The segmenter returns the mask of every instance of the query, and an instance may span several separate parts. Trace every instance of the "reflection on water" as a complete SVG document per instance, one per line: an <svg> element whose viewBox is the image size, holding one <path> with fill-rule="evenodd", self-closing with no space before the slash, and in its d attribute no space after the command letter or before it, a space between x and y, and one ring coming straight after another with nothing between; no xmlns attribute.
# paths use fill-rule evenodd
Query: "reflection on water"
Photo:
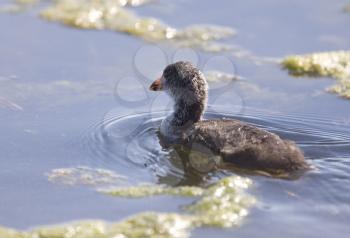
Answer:
<svg viewBox="0 0 350 238"><path fill-rule="evenodd" d="M175 147L162 147L160 139L158 136L158 130L161 121L167 112L154 112L125 116L111 115L91 132L85 139L84 145L87 151L91 152L93 158L110 163L112 162L124 164L127 162L131 165L138 167L146 167L157 178L159 182L174 185L178 184L185 185L199 184L202 179L210 179L210 176L215 176L216 173L208 174L216 166L212 164L214 158L199 155L196 159L196 164L192 163L187 157L192 157L186 154L186 160L184 160L181 150ZM267 113L256 111L252 114L236 115L209 112L205 114L205 118L209 119L213 118L229 118L236 119L250 123L280 135L282 138L294 141L302 148L308 160L312 163L316 160L329 156L338 157L344 156L344 151L350 148L350 128L341 126L329 125L327 119L322 120L305 117L298 117L290 115L270 115ZM350 156L350 154L345 153L345 156ZM202 175L196 176L196 172ZM317 163L313 166L317 167Z"/></svg>
<svg viewBox="0 0 350 238"><path fill-rule="evenodd" d="M241 120L281 135L281 137L295 141L303 150L307 159L313 166L313 170L307 173L303 178L299 178L300 182L293 183L281 182L283 188L282 193L263 199L262 204L273 201L283 207L290 203L283 204L282 196L287 196L288 200L292 201L297 199L301 203L295 212L295 216L300 210L310 214L335 212L336 215L344 216L347 210L341 211L332 204L342 204L346 206L347 195L335 193L341 190L346 191L349 185L348 162L350 158L350 126L340 121L333 121L329 118L316 118L312 115L293 115L279 114L248 108L245 113L233 115L225 113L209 112L205 114L205 119L218 118L231 118ZM249 177L248 173L223 168L204 173L195 167L189 170L184 168L188 165L173 148L162 148L159 144L157 133L160 122L166 112L145 113L126 116L112 115L89 133L85 139L85 148L94 153L92 157L102 161L106 160L110 163L123 164L127 163L132 167L144 167L151 172L159 183L173 186L194 185L204 185L221 178L239 173ZM270 180L256 178L265 194L269 189ZM312 201L317 201L317 207L304 207ZM311 196L311 200L306 199Z"/></svg>

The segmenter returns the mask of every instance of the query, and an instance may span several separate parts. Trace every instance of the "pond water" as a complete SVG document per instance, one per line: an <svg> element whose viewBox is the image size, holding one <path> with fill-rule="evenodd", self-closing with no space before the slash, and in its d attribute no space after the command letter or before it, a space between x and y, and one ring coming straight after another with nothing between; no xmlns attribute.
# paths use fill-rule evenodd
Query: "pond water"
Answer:
<svg viewBox="0 0 350 238"><path fill-rule="evenodd" d="M86 219L98 219L116 221L144 211L168 212L180 212L182 204L190 202L191 198L160 196L132 199L107 196L83 186L67 186L50 182L46 176L52 169L82 166L108 169L127 177L131 184L146 183L176 185L206 185L221 178L235 174L234 170L220 170L208 173L199 178L184 173L182 166L169 150L161 149L157 135L157 128L166 111L171 108L169 99L165 95L148 92L148 86L167 64L177 59L191 59L204 70L219 70L238 75L242 78L234 81L211 82L209 106L206 118L235 118L261 127L295 141L302 148L308 161L315 168L296 179L288 180L248 174L242 174L254 183L248 191L258 201L240 226L226 229L214 228L197 228L190 237L251 237L256 235L274 237L346 237L350 230L348 223L350 217L350 101L326 92L325 88L335 83L330 78L311 79L304 77L294 78L281 69L280 65L272 62L257 63L249 57L237 57L226 53L206 53L195 50L174 49L171 45L151 44L132 36L114 32L76 29L39 19L36 8L17 14L0 14L0 131L0 225L22 230L43 225ZM283 1L279 0L217 1L164 1L133 9L137 14L155 17L177 28L206 23L231 27L237 30L237 35L224 40L228 44L247 50L257 57L281 58L293 54L350 49L349 14L341 10L349 2L344 0Z"/></svg>

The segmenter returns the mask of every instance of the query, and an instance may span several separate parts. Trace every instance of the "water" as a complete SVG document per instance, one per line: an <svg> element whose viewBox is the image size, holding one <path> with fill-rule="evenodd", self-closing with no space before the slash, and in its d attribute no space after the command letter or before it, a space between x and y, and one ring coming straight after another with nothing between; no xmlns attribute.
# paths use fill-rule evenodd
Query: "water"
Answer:
<svg viewBox="0 0 350 238"><path fill-rule="evenodd" d="M16 15L0 14L1 39L0 50L0 116L1 120L0 153L0 225L21 229L81 219L96 218L115 221L142 211L179 211L185 198L168 197L164 196L132 200L105 196L84 187L69 187L48 182L45 173L54 168L84 166L107 168L127 176L134 183L142 182L161 183L173 185L184 184L203 184L234 173L226 170L211 172L199 180L184 175L181 163L172 157L171 151L162 149L156 132L161 119L169 108L169 100L166 96L148 92L146 87L172 57L182 55L170 47L162 46L156 54L152 49L159 48L127 35L101 31L83 31L40 20L33 11ZM249 191L259 201L241 227L227 229L201 228L194 232L193 237L242 237L261 236L278 237L282 234L287 237L345 237L349 231L348 224L350 216L350 126L349 101L324 92L324 88L333 84L331 79L312 80L304 78L291 78L274 63L258 65L247 59L229 57L234 63L234 71L245 79L223 86L212 84L207 118L227 117L242 120L269 130L297 142L314 168L296 180L286 180L248 174L255 184ZM317 51L349 49L350 43L347 28L350 16L340 11L346 1L271 1L220 2L194 1L162 2L135 10L140 14L155 16L176 27L181 27L195 23L210 23L234 27L240 34L226 41L248 50L259 56L280 57L292 53L305 53ZM196 52L191 57L197 58L202 67L219 67L217 63L205 63L213 59L213 55ZM227 56L218 55L224 61Z"/></svg>

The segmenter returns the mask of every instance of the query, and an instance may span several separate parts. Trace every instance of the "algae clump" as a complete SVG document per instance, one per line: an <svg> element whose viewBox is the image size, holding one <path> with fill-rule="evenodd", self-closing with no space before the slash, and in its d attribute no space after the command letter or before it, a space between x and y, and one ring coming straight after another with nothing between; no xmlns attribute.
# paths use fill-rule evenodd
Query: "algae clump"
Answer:
<svg viewBox="0 0 350 238"><path fill-rule="evenodd" d="M137 186L128 188L114 188L103 191L104 193L115 196L128 197L135 197L133 198L155 195L169 195L192 196L198 197L198 200L191 204L184 207L184 210L188 212L192 221L194 227L208 226L230 227L239 222L242 218L248 214L247 208L254 204L254 198L244 194L241 190L247 188L251 185L251 180L237 176L233 176L222 179L206 188L202 188L193 186L175 187L169 187L156 185L154 186Z"/></svg>
<svg viewBox="0 0 350 238"><path fill-rule="evenodd" d="M47 20L60 22L66 25L78 28L87 29L109 30L127 33L144 39L153 42L167 42L180 47L192 47L207 51L214 52L226 50L231 48L225 45L214 41L233 35L235 30L227 27L209 26L191 26L181 30L169 26L154 18L144 17L140 17L124 7L123 1L103 0L56 0L54 4L41 12L41 16ZM126 1L135 6L138 1Z"/></svg>
<svg viewBox="0 0 350 238"><path fill-rule="evenodd" d="M185 207L186 211L187 211L194 215L194 222L199 226L206 226L229 227L239 223L242 219L242 218L248 214L247 208L254 204L255 200L251 197L244 194L240 189L246 188L251 184L251 180L242 177L232 176L223 179L206 189L202 197L194 203Z"/></svg>
<svg viewBox="0 0 350 238"><path fill-rule="evenodd" d="M342 79L344 80L340 80L339 83L329 88L329 90L330 92L338 94L345 98L346 98L350 99L350 79Z"/></svg>
<svg viewBox="0 0 350 238"><path fill-rule="evenodd" d="M54 169L48 176L50 182L58 182L69 185L88 185L92 186L99 192L105 194L114 196L136 198L159 195L197 197L196 201L189 205L184 205L184 211L188 213L187 217L191 217L191 221L194 227L205 226L210 226L229 227L239 222L241 218L247 215L247 208L251 206L254 202L254 198L245 194L242 190L248 188L251 184L251 180L237 176L226 177L207 187L189 186L182 186L174 187L163 185L154 185L150 184L134 186L117 187L120 180L125 178L111 171L102 169L94 169L86 167L79 167L75 168L70 168Z"/></svg>
<svg viewBox="0 0 350 238"><path fill-rule="evenodd" d="M24 234L22 234L22 233L11 229L5 228L0 226L0 237L3 238L24 238Z"/></svg>
<svg viewBox="0 0 350 238"><path fill-rule="evenodd" d="M68 168L61 168L52 170L51 172L47 174L49 182L53 182L68 185L88 185L92 186L111 185L119 184L122 181L126 179L126 177L117 174L110 170L102 169L99 168L95 169L83 166L78 167Z"/></svg>
<svg viewBox="0 0 350 238"><path fill-rule="evenodd" d="M144 212L146 213L141 213L125 220L119 223L112 225L112 229L118 235L112 237L127 237L134 238L149 237L172 238L182 238L189 237L190 232L193 228L192 222L191 218L187 216L174 213L166 213Z"/></svg>
<svg viewBox="0 0 350 238"><path fill-rule="evenodd" d="M247 215L247 210L254 202L253 198L244 194L242 190L248 188L251 183L249 179L236 176L232 176L220 180L206 188L192 187L181 187L175 188L156 185L151 189L151 185L139 187L141 192L138 192L136 197L140 197L140 193L145 196L152 195L168 194L175 195L189 195L198 197L197 201L184 207L186 214L170 213L145 212L134 215L119 222L111 223L103 221L97 220L75 222L66 224L45 227L41 227L25 232L21 232L10 229L0 227L0 237L3 238L134 238L149 237L172 238L185 238L190 236L191 231L195 228L206 226L226 227L230 227L239 223L243 217ZM119 191L111 194L116 196L135 195L133 192L129 193L119 192L123 190L116 190ZM137 187L133 187L132 190L137 190ZM147 189L154 192L146 191Z"/></svg>
<svg viewBox="0 0 350 238"><path fill-rule="evenodd" d="M135 197L164 194L194 196L198 197L197 201L184 207L186 214L170 213L145 212L134 215L119 222L111 223L103 221L97 220L75 222L66 224L45 227L41 227L25 232L21 232L10 229L0 227L0 237L3 238L134 238L149 237L172 238L182 238L189 237L192 229L205 226L230 227L239 223L243 217L247 215L247 210L254 202L253 198L244 194L242 190L248 188L251 183L249 179L236 176L232 176L220 180L206 188L195 187L180 187L176 188L156 185L152 188L152 185L140 186L136 196L134 192L126 192L128 188L122 188L126 190L117 190L114 194L111 189L109 194L117 196L131 196ZM138 187L132 187L130 191L137 191Z"/></svg>
<svg viewBox="0 0 350 238"><path fill-rule="evenodd" d="M334 52L329 52L317 53L305 55L301 55L289 56L285 58L282 62L282 66L289 71L290 74L297 76L327 76L337 78L342 78L350 76L350 51L336 51Z"/></svg>
<svg viewBox="0 0 350 238"><path fill-rule="evenodd" d="M183 216L173 213L156 213L148 212L146 213L141 213L116 223L110 223L98 220L90 221L83 221L60 225L44 227L39 228L26 232L18 232L10 229L0 228L0 238L133 238L150 237L173 238L184 238L189 236L189 232L191 228L191 222Z"/></svg>
<svg viewBox="0 0 350 238"><path fill-rule="evenodd" d="M283 68L288 70L291 75L296 76L326 77L330 77L334 78L338 80L336 85L327 90L333 93L336 93L341 96L346 98L350 98L350 51L335 51L333 52L326 52L303 55L299 55L289 56L285 58L282 62Z"/></svg>
<svg viewBox="0 0 350 238"><path fill-rule="evenodd" d="M193 186L189 186L171 187L159 185L144 185L142 186L122 187L114 188L110 188L106 190L100 190L100 192L115 196L126 197L141 197L157 195L164 195L187 196L198 196L202 195L204 190L201 188Z"/></svg>

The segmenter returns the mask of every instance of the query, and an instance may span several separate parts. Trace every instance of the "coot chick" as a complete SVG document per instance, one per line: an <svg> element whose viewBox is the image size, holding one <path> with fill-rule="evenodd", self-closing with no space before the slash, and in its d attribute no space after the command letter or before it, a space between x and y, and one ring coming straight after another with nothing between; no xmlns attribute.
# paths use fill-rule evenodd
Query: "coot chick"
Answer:
<svg viewBox="0 0 350 238"><path fill-rule="evenodd" d="M151 84L150 90L157 91L166 91L174 101L174 111L163 120L160 127L160 134L170 143L175 144L179 144L188 148L204 148L211 153L220 157L224 162L228 162L238 168L253 170L264 171L274 174L308 169L310 167L305 160L302 152L294 142L282 139L277 135L256 127L237 120L226 119L208 120L201 120L203 114L206 108L208 96L208 86L204 75L194 66L189 62L180 61L169 65L164 69L162 76Z"/></svg>

